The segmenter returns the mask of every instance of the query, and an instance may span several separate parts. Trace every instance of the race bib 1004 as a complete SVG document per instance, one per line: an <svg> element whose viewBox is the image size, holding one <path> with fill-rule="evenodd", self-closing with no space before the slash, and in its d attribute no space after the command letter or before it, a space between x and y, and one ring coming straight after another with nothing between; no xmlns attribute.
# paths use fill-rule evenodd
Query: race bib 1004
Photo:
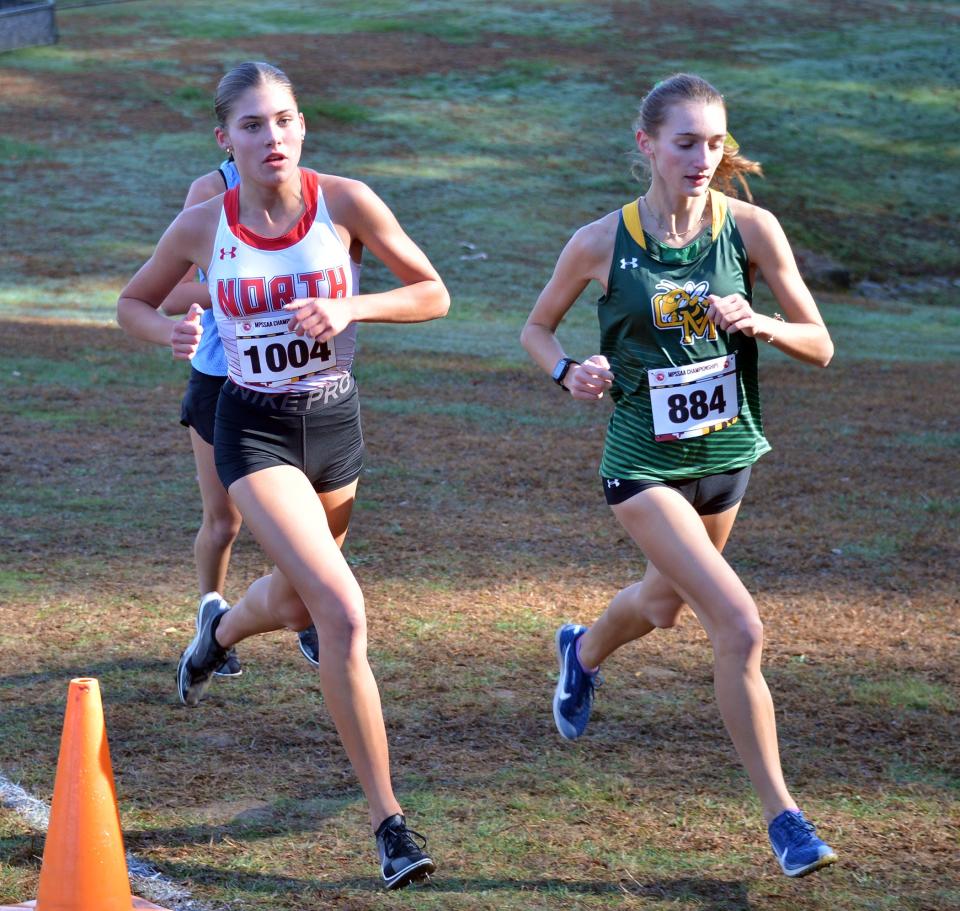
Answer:
<svg viewBox="0 0 960 911"><path fill-rule="evenodd" d="M671 366L648 370L648 376L655 440L660 441L682 440L720 430L737 421L739 413L736 360L735 354L731 353L717 358L683 366Z"/></svg>
<svg viewBox="0 0 960 911"><path fill-rule="evenodd" d="M336 365L336 352L334 339L321 343L308 337L300 337L287 329L290 315L276 317L250 318L236 321L236 340L242 379L248 383L275 385L306 377Z"/></svg>

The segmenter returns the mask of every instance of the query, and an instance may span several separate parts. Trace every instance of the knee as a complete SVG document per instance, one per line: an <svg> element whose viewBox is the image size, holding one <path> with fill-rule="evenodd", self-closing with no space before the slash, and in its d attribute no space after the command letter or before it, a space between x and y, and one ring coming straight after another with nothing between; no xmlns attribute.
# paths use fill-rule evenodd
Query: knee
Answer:
<svg viewBox="0 0 960 911"><path fill-rule="evenodd" d="M763 645L763 625L755 611L747 614L737 614L735 619L728 621L722 625L713 637L714 652L717 659L736 662L745 666L759 660Z"/></svg>
<svg viewBox="0 0 960 911"><path fill-rule="evenodd" d="M347 601L325 602L312 612L312 621L317 629L321 650L348 660L351 655L366 654L367 630L362 598L355 602Z"/></svg>
<svg viewBox="0 0 960 911"><path fill-rule="evenodd" d="M668 594L653 593L645 590L643 584L626 591L630 594L631 605L637 617L659 629L666 629L674 627L678 622L684 603L681 598L672 592Z"/></svg>
<svg viewBox="0 0 960 911"><path fill-rule="evenodd" d="M684 605L683 601L677 593L670 588L653 583L646 579L620 591L611 603L618 608L618 618L624 625L631 624L637 635L643 635L648 632L650 626L661 629L673 628L677 623Z"/></svg>
<svg viewBox="0 0 960 911"><path fill-rule="evenodd" d="M209 515L206 524L210 540L217 547L223 549L231 546L239 533L242 522L240 514L229 511Z"/></svg>

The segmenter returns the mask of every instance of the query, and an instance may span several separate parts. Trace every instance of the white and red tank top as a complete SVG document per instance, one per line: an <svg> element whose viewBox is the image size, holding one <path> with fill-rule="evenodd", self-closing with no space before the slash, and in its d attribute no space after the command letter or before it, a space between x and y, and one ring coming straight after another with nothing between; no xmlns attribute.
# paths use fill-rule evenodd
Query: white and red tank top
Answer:
<svg viewBox="0 0 960 911"><path fill-rule="evenodd" d="M356 343L356 322L323 344L306 336L300 337L286 328L292 314L282 307L296 298L345 298L358 294L360 265L352 260L330 219L315 171L300 168L304 213L296 225L282 237L268 238L256 234L239 222L239 186L226 191L207 276L212 305L227 361L228 376L236 385L267 392L308 392L340 380L351 373Z"/></svg>

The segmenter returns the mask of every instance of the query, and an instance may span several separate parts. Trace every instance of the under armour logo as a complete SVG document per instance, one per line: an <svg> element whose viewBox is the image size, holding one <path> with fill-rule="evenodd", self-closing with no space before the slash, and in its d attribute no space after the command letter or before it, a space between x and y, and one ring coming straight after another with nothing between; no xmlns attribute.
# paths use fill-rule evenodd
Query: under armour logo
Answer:
<svg viewBox="0 0 960 911"><path fill-rule="evenodd" d="M616 478L612 479L608 479L606 482L608 488L620 487L620 480Z"/></svg>
<svg viewBox="0 0 960 911"><path fill-rule="evenodd" d="M225 248L220 248L219 256L220 260L224 260L228 255L231 259L236 258L236 251L237 249L234 245L229 251Z"/></svg>
<svg viewBox="0 0 960 911"><path fill-rule="evenodd" d="M623 270L627 269L629 265L629 267L634 269L638 267L638 259L635 257L629 260L621 257L620 264L620 268Z"/></svg>

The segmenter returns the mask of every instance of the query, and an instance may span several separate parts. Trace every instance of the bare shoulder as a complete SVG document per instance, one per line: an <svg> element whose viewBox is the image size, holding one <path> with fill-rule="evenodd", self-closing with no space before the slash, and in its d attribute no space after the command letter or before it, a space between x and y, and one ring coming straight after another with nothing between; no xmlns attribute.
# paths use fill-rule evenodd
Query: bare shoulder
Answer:
<svg viewBox="0 0 960 911"><path fill-rule="evenodd" d="M576 231L568 243L565 251L589 261L598 261L609 260L614 246L620 215L619 210L607 214L598 219L583 226Z"/></svg>
<svg viewBox="0 0 960 911"><path fill-rule="evenodd" d="M600 218L583 226L577 230L574 235L578 242L589 248L608 246L614 242L619 223L620 214L618 210L606 214Z"/></svg>
<svg viewBox="0 0 960 911"><path fill-rule="evenodd" d="M748 248L753 244L769 243L783 236L783 231L777 218L772 212L754 204L735 198L727 197L729 210L733 216Z"/></svg>
<svg viewBox="0 0 960 911"><path fill-rule="evenodd" d="M168 229L168 232L184 239L188 244L196 242L202 243L211 242L216 231L222 209L222 199L220 194L214 197L190 206L181 211Z"/></svg>
<svg viewBox="0 0 960 911"><path fill-rule="evenodd" d="M362 181L335 175L318 173L318 183L329 211L339 213L360 212L371 206L384 204L370 187Z"/></svg>
<svg viewBox="0 0 960 911"><path fill-rule="evenodd" d="M217 169L195 179L189 189L184 204L185 208L220 195L225 192L225 185L223 177Z"/></svg>
<svg viewBox="0 0 960 911"><path fill-rule="evenodd" d="M222 193L212 197L185 208L179 217L191 222L204 223L211 220L216 221L218 220L223 207Z"/></svg>

